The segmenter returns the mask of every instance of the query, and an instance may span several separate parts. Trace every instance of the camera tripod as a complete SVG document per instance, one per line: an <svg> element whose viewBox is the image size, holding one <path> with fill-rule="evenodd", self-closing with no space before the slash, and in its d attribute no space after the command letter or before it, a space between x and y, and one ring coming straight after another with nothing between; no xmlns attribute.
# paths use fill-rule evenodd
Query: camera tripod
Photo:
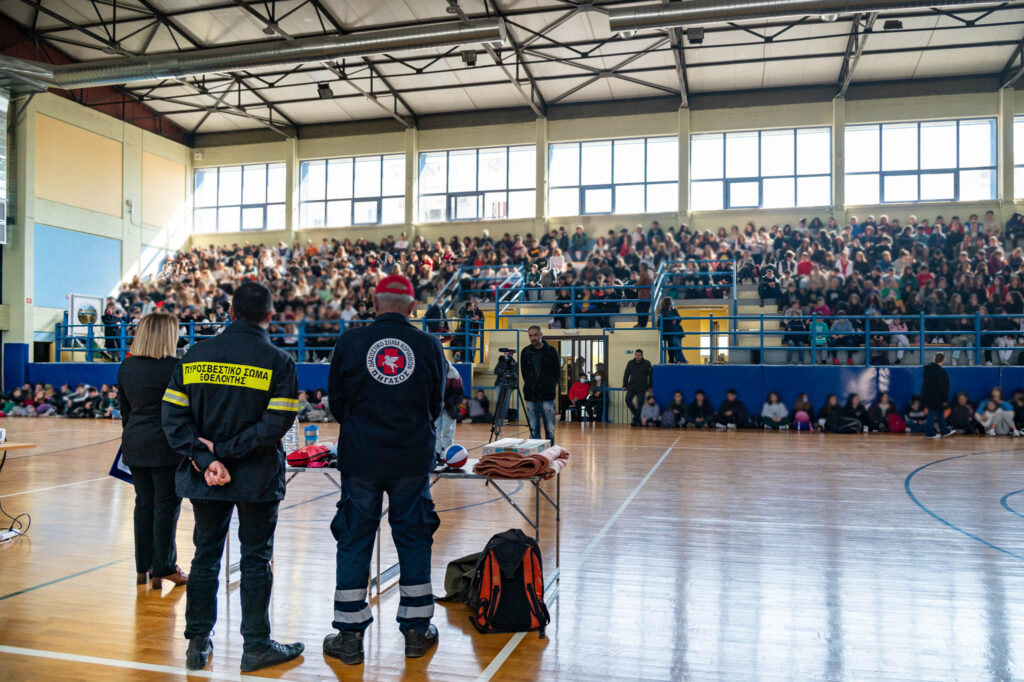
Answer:
<svg viewBox="0 0 1024 682"><path fill-rule="evenodd" d="M490 433L489 444L500 437L502 429L507 419L508 405L513 392L518 396L518 404L524 415L528 426L532 430L529 414L526 408L525 403L517 381L510 382L503 379L500 384L498 395L496 399L495 406L494 418Z"/></svg>

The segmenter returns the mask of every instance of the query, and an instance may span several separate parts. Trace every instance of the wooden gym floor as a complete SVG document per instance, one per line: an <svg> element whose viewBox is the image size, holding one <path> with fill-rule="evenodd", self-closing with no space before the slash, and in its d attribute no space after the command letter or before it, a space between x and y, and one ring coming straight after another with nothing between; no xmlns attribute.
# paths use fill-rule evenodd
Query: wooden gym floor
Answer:
<svg viewBox="0 0 1024 682"><path fill-rule="evenodd" d="M350 668L322 655L321 640L330 631L335 552L329 528L337 493L320 475L301 474L289 487L277 530L272 621L276 639L305 641L308 651L298 662L245 677L303 680L890 680L1009 680L1024 676L1024 442L1008 438L960 437L935 442L915 436L676 431L560 424L558 436L573 455L562 481L561 582L547 597L552 616L549 637L476 634L463 607L437 606L440 648L424 659L406 661L394 619L399 595L393 588L371 604L376 620L368 635L366 664ZM106 476L121 429L114 423L53 420L5 420L9 439L36 441L37 450L13 452L0 476L0 502L9 514L31 513L30 535L0 546L0 680L184 680L184 588L152 591L134 586L131 487ZM515 512L478 481L441 481L433 492L443 524L435 539L433 584L440 595L447 561L480 549L492 533L521 524ZM238 590L235 582L220 606L211 669L192 678L237 679L240 653ZM180 562L186 570L191 556L191 510L185 501L178 531ZM548 568L554 561L553 515L543 508L542 548ZM486 441L487 426L460 426L458 440L469 447ZM532 491L527 484L513 498L532 507ZM385 566L395 557L389 537L384 542ZM331 424L321 431L325 440L336 432Z"/></svg>

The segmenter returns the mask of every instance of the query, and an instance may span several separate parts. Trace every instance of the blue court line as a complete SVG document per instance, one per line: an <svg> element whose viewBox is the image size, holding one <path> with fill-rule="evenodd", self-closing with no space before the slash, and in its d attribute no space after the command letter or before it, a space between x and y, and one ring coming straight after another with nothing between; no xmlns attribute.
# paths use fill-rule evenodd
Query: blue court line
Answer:
<svg viewBox="0 0 1024 682"><path fill-rule="evenodd" d="M4 595L0 596L0 601L14 597L52 585L78 577L128 560L126 558L122 558L59 578Z"/></svg>
<svg viewBox="0 0 1024 682"><path fill-rule="evenodd" d="M919 467L913 471L906 477L904 485L906 494L917 506L933 518L959 533L988 547L1024 562L1024 557L985 540L967 531L939 516L922 503L914 494L911 489L911 482L914 476L923 470L934 465L966 457L982 454L994 454L1016 451L996 451L967 454L940 459ZM1005 500L1009 495L1003 497L1005 507Z"/></svg>
<svg viewBox="0 0 1024 682"><path fill-rule="evenodd" d="M1007 501L1009 497L1024 492L1024 489L1020 489L1006 494L1000 500L1001 505L1006 509L1015 515L1019 517L1024 518L1024 514L1022 514L1011 507L1009 505Z"/></svg>

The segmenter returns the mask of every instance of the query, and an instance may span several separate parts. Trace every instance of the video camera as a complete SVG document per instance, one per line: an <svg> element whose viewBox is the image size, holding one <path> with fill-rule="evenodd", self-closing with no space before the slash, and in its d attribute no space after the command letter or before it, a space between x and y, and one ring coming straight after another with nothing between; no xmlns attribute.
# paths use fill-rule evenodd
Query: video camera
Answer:
<svg viewBox="0 0 1024 682"><path fill-rule="evenodd" d="M514 357L515 349L511 348L498 348L501 355L494 370L499 384L514 386L518 386L518 364Z"/></svg>

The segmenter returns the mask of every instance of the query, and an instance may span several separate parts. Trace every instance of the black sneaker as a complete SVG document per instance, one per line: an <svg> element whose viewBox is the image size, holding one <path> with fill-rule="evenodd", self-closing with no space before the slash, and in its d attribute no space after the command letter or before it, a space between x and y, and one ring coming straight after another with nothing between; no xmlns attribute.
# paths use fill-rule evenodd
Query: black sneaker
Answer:
<svg viewBox="0 0 1024 682"><path fill-rule="evenodd" d="M425 631L421 632L412 630L404 634L405 640L405 654L407 658L416 658L424 656L430 649L437 645L438 641L438 631L434 625L430 624Z"/></svg>
<svg viewBox="0 0 1024 682"><path fill-rule="evenodd" d="M298 642L290 644L282 644L272 640L263 651L256 653L243 653L240 668L241 672L251 672L293 660L302 654L304 650L304 644Z"/></svg>
<svg viewBox="0 0 1024 682"><path fill-rule="evenodd" d="M358 665L364 661L363 640L363 632L340 631L326 636L323 643L324 654L338 659L348 665Z"/></svg>
<svg viewBox="0 0 1024 682"><path fill-rule="evenodd" d="M207 636L190 637L188 648L186 654L186 667L190 670L199 670L205 668L213 648L211 639Z"/></svg>

